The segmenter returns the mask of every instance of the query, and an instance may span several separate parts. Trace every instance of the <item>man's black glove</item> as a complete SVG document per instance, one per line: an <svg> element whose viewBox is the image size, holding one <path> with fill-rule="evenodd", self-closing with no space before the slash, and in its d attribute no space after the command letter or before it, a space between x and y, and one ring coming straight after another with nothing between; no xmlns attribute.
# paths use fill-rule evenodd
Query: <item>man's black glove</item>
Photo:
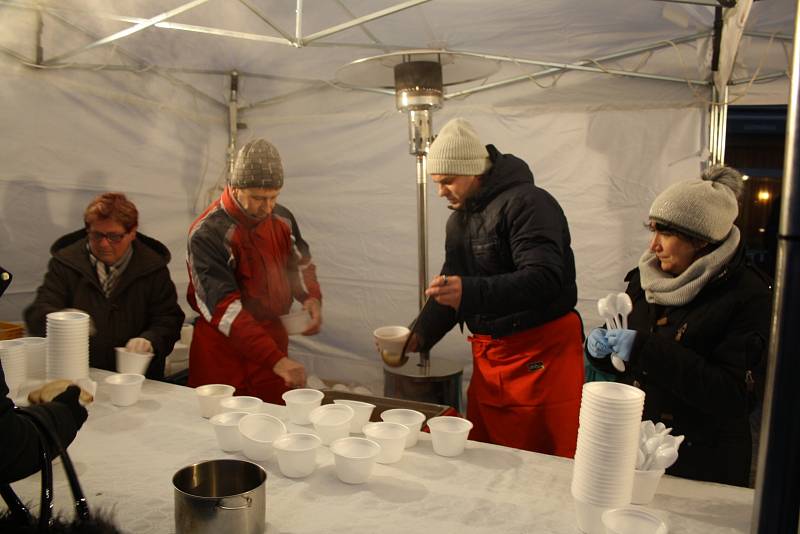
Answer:
<svg viewBox="0 0 800 534"><path fill-rule="evenodd" d="M53 402L58 402L63 404L68 407L76 423L78 429L81 427L88 417L88 411L80 404L79 399L81 391L80 387L76 385L69 385L64 392L53 398Z"/></svg>

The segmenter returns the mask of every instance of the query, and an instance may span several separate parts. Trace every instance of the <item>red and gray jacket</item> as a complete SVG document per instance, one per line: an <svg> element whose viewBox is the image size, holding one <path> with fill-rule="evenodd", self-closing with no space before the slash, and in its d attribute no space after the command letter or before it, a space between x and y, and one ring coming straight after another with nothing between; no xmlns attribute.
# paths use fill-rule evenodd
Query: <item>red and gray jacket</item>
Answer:
<svg viewBox="0 0 800 534"><path fill-rule="evenodd" d="M296 220L290 211L281 205L276 205L271 216L263 220L255 220L244 213L227 187L222 194L193 224L190 230L188 245L188 267L190 279L187 295L188 302L207 322L225 336L233 349L239 353L262 359L270 369L285 355L269 334L265 326L290 310L293 299L303 302L309 298L321 299L321 293L307 243L302 239Z"/></svg>

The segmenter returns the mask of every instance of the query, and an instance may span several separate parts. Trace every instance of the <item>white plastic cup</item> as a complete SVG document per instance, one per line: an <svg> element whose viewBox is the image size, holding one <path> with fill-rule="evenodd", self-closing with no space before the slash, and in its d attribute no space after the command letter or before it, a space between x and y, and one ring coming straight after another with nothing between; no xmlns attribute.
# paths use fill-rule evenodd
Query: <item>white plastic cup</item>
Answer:
<svg viewBox="0 0 800 534"><path fill-rule="evenodd" d="M648 504L653 500L659 483L665 471L662 469L658 470L634 470L633 485L631 496L631 504Z"/></svg>
<svg viewBox="0 0 800 534"><path fill-rule="evenodd" d="M238 425L242 418L250 414L246 412L238 412L230 411L217 414L210 418L210 421L213 426L220 448L226 452L236 452L242 449L242 440Z"/></svg>
<svg viewBox="0 0 800 534"><path fill-rule="evenodd" d="M16 339L0 341L0 358L5 376L6 383L9 390L9 395L13 398L25 382L27 377L27 368L25 346L24 342Z"/></svg>
<svg viewBox="0 0 800 534"><path fill-rule="evenodd" d="M373 440L381 446L381 451L376 460L378 463L387 464L394 463L400 460L403 454L405 448L406 438L409 432L408 427L399 423L384 422L373 422L366 424L363 428L364 435L369 439Z"/></svg>
<svg viewBox="0 0 800 534"><path fill-rule="evenodd" d="M415 410L397 408L388 410L381 413L381 418L383 421L399 423L409 427L409 433L406 439L405 448L413 447L417 443L420 431L425 419L425 414Z"/></svg>
<svg viewBox="0 0 800 534"><path fill-rule="evenodd" d="M288 410L290 422L301 425L306 425L310 424L309 416L312 410L319 407L324 396L322 392L314 389L306 388L294 389L283 393L282 398Z"/></svg>
<svg viewBox="0 0 800 534"><path fill-rule="evenodd" d="M605 528L602 522L602 514L611 507L597 505L583 501L574 497L577 524L580 531L586 534L605 534Z"/></svg>
<svg viewBox="0 0 800 534"><path fill-rule="evenodd" d="M469 420L458 417L444 416L440 416L428 419L428 425L432 439L434 452L440 456L451 457L460 455L464 450L468 435L473 426Z"/></svg>
<svg viewBox="0 0 800 534"><path fill-rule="evenodd" d="M209 418L221 412L220 401L224 398L232 396L235 390L234 386L222 384L206 384L208 385L198 386L195 390L199 405L201 416L205 418Z"/></svg>
<svg viewBox="0 0 800 534"><path fill-rule="evenodd" d="M357 437L345 437L330 443L330 449L334 456L335 470L337 477L343 482L350 484L360 484L367 481L372 471L376 460L381 450L381 445L369 439Z"/></svg>
<svg viewBox="0 0 800 534"><path fill-rule="evenodd" d="M46 380L47 338L43 337L25 337L18 340L24 343L26 358L27 380Z"/></svg>
<svg viewBox="0 0 800 534"><path fill-rule="evenodd" d="M333 404L341 404L349 406L354 410L354 416L351 422L350 429L350 433L362 433L363 426L370 422L371 415L376 405L369 403L355 400L345 399L334 399Z"/></svg>
<svg viewBox="0 0 800 534"><path fill-rule="evenodd" d="M220 401L220 413L228 412L262 413L263 402L260 398L249 396L232 396L223 398Z"/></svg>
<svg viewBox="0 0 800 534"><path fill-rule="evenodd" d="M135 404L138 400L145 377L141 374L124 373L120 374L114 374L105 378L106 385L109 386L112 404L121 407L125 407Z"/></svg>
<svg viewBox="0 0 800 534"><path fill-rule="evenodd" d="M278 438L286 433L286 427L280 420L270 415L261 413L263 414L249 414L241 419L238 426L242 439L242 450L246 457L254 461L264 461L269 459L273 453L273 442Z"/></svg>
<svg viewBox="0 0 800 534"><path fill-rule="evenodd" d="M383 355L389 358L399 357L402 352L403 347L410 333L409 327L401 326L385 326L377 328L373 332L374 339Z"/></svg>
<svg viewBox="0 0 800 534"><path fill-rule="evenodd" d="M302 433L289 433L278 437L273 443L280 470L284 476L291 478L301 478L310 475L316 468L317 464L316 459L317 449L323 444L318 435Z"/></svg>
<svg viewBox="0 0 800 534"><path fill-rule="evenodd" d="M284 327L289 335L296 335L306 331L311 323L311 316L309 312L304 310L280 316L280 319Z"/></svg>
<svg viewBox="0 0 800 534"><path fill-rule="evenodd" d="M603 525L605 534L667 534L668 528L664 521L654 513L644 508L636 506L625 506L618 508L614 508L604 511L601 516L601 520Z"/></svg>
<svg viewBox="0 0 800 534"><path fill-rule="evenodd" d="M354 415L353 409L349 406L341 404L326 404L316 408L310 413L309 418L314 427L315 431L325 445L329 444L338 439L349 436L350 423Z"/></svg>
<svg viewBox="0 0 800 534"><path fill-rule="evenodd" d="M153 357L153 353L141 353L129 351L122 347L116 347L116 368L118 373L125 373L140 374L144 375Z"/></svg>

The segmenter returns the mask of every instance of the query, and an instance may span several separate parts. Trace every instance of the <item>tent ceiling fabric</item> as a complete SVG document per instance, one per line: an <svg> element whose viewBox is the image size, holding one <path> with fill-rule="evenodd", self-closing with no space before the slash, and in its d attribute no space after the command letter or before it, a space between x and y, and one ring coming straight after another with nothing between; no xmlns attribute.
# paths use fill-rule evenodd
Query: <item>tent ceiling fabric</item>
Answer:
<svg viewBox="0 0 800 534"><path fill-rule="evenodd" d="M43 62L101 65L132 64L115 51L125 50L147 64L167 69L191 69L224 73L234 71L286 82L276 91L280 94L335 81L336 69L357 59L402 49L438 48L507 57L498 73L478 83L484 84L537 72L545 67L521 64L513 59L542 61L557 64L585 62L634 48L711 30L715 11L711 7L646 0L595 0L589 3L578 0L509 0L493 3L489 9L484 2L456 0L414 0L403 2L387 0L320 0L306 3L281 0L174 0L169 2L150 0L68 0L43 3ZM639 54L622 63L590 64L590 68L632 70L682 79L710 80L708 37L679 47L667 46L652 58ZM757 1L748 30L789 35L794 8L790 0ZM0 44L31 59L36 37L35 24L0 39ZM735 75L745 76L762 63L761 74L786 71L786 63L763 62L748 51ZM14 24L33 2L24 0L0 0L2 24ZM763 52L763 36L758 43L745 41L745 49ZM349 28L346 24L386 12L392 13ZM145 28L102 45L96 44L137 27ZM226 31L229 35L199 33L191 29L210 28ZM185 74L181 78L202 86L208 84ZM318 38L314 36L342 26L346 29Z"/></svg>
<svg viewBox="0 0 800 534"><path fill-rule="evenodd" d="M239 143L264 136L279 148L287 175L281 199L296 215L318 265L325 301L323 331L319 336L291 338L291 353L324 377L374 385L382 376L370 333L377 325L409 323L417 309L417 239L414 159L408 154L407 118L395 111L393 91L349 89L336 82L336 70L355 60L408 49L433 48L491 57L498 69L485 79L445 88L445 104L434 116L434 130L456 115L470 119L483 140L528 161L538 182L559 200L569 220L578 271L579 303L587 329L598 324L595 299L622 288L623 275L635 264L649 237L641 223L654 196L675 181L697 176L707 157L707 105L710 97L713 7L648 0L434 0L419 3L382 0L209 0L161 22L101 45L86 47L188 4L190 0L43 0L40 26L34 0L0 0L0 122L5 128L0 150L0 262L16 276L0 303L0 320L18 320L45 274L48 247L62 234L79 227L85 204L100 191L123 190L139 206L142 232L162 240L172 251L171 271L184 307L186 230L225 176L228 121L229 71L239 71ZM795 7L791 0L754 1L732 67L730 98L738 103L787 103L788 61ZM450 212L429 188L429 272L437 272L443 259L444 225ZM455 328L432 353L470 364L469 348L462 333ZM333 34L327 31L397 6L405 8ZM300 37L323 36L297 47L297 7L301 4ZM197 32L198 27L223 29L227 36ZM639 77L614 76L604 71L639 73ZM37 34L41 36L41 65L37 66ZM748 83L755 74L771 81Z"/></svg>

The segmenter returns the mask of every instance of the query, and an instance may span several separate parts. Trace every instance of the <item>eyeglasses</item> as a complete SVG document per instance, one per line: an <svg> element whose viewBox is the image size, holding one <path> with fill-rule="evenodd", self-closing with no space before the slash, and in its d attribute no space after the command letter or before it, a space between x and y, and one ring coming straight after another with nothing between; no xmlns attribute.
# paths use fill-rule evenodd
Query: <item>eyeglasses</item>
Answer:
<svg viewBox="0 0 800 534"><path fill-rule="evenodd" d="M88 234L89 239L95 242L99 242L103 240L103 239L107 239L109 243L115 244L119 243L129 232L121 233L105 233L94 231L89 231Z"/></svg>

